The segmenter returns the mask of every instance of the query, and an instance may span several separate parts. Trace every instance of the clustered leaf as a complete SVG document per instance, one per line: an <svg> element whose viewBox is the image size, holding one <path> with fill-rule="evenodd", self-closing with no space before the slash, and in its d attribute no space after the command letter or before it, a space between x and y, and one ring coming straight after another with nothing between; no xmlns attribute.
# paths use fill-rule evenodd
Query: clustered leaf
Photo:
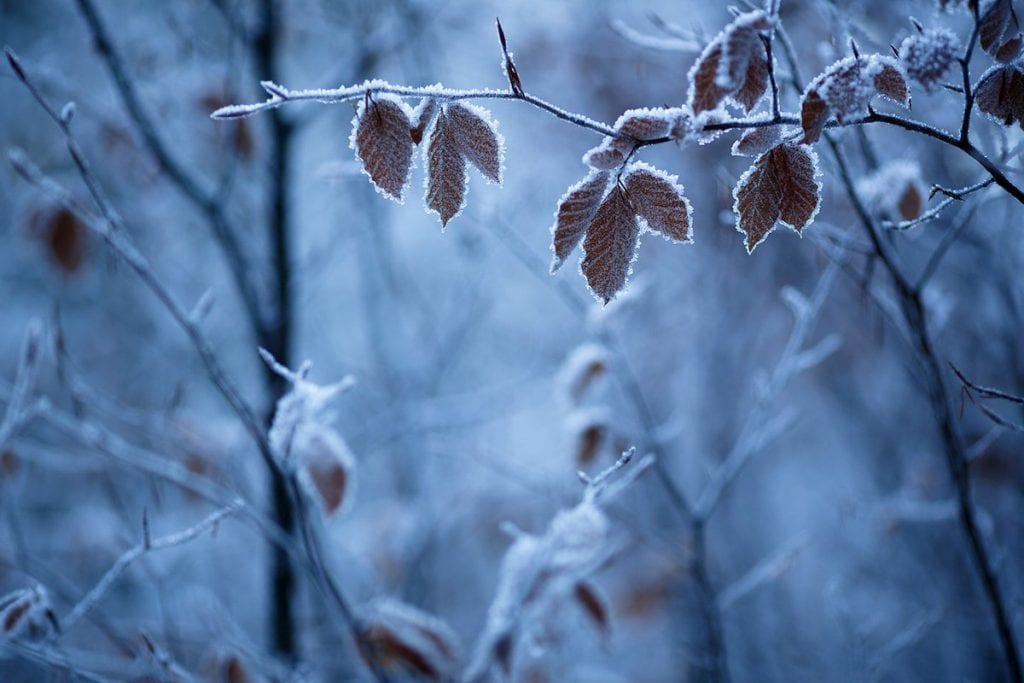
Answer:
<svg viewBox="0 0 1024 683"><path fill-rule="evenodd" d="M582 238L584 254L581 264L582 271L593 293L607 304L624 286L639 244L639 236L644 227L678 241L689 241L692 210L675 178L642 163L629 165L609 190L610 174L605 171L592 172L580 183L572 187L559 203L553 229L554 273Z"/></svg>
<svg viewBox="0 0 1024 683"><path fill-rule="evenodd" d="M425 203L428 210L436 212L445 226L464 207L468 180L467 163L477 168L487 180L500 185L502 180L503 139L489 113L480 107L461 102L440 105L435 98L424 98L414 110L401 100L386 94L368 93L356 112L350 143L363 165L363 170L382 194L401 203L412 169L414 147L429 137L424 154L427 170Z"/></svg>
<svg viewBox="0 0 1024 683"><path fill-rule="evenodd" d="M819 180L816 154L807 146L788 143L783 143L760 155L739 181L734 191L734 212L738 215L737 230L744 234L746 247L750 254L780 222L800 233L813 219L819 209L821 186Z"/></svg>
<svg viewBox="0 0 1024 683"><path fill-rule="evenodd" d="M503 141L494 122L484 109L464 103L453 103L443 106L436 116L425 153L427 168L427 187L425 201L428 209L437 213L444 227L464 206L468 182L467 163L472 164L489 180L497 184L501 184L501 167L503 152Z"/></svg>
<svg viewBox="0 0 1024 683"><path fill-rule="evenodd" d="M766 51L760 37L762 32L771 30L773 22L765 12L758 10L740 15L708 44L689 72L690 89L687 101L695 114L716 109L728 98L749 113L767 91L769 71Z"/></svg>
<svg viewBox="0 0 1024 683"><path fill-rule="evenodd" d="M875 95L882 95L904 106L910 106L910 94L902 67L894 58L878 55L859 56L848 57L833 64L811 82L803 96L801 107L801 124L804 131L803 143L808 144L818 141L830 116L834 114L840 122L852 115L864 112Z"/></svg>

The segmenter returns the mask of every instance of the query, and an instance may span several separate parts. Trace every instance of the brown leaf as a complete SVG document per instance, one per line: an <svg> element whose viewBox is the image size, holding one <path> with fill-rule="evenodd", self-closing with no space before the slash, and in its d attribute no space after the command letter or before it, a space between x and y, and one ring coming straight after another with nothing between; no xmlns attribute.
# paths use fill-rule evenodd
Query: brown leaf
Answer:
<svg viewBox="0 0 1024 683"><path fill-rule="evenodd" d="M677 241L691 241L690 228L692 210L688 201L683 195L683 188L676 183L676 178L663 173L654 168L642 163L632 164L625 182L625 189L630 203L636 212L646 223L649 229Z"/></svg>
<svg viewBox="0 0 1024 683"><path fill-rule="evenodd" d="M428 178L426 196L426 206L438 214L444 227L464 207L467 185L466 163L461 151L461 146L451 125L446 111L442 110L438 115L427 146L427 164Z"/></svg>
<svg viewBox="0 0 1024 683"><path fill-rule="evenodd" d="M602 634L607 636L610 630L610 622L607 605L592 586L582 581L575 584L574 597Z"/></svg>
<svg viewBox="0 0 1024 683"><path fill-rule="evenodd" d="M607 303L623 288L638 247L640 229L636 214L625 193L619 185L615 185L599 207L589 227L583 244L584 256L582 263L582 271L593 293Z"/></svg>
<svg viewBox="0 0 1024 683"><path fill-rule="evenodd" d="M941 79L957 61L960 49L960 42L956 34L949 30L944 29L930 29L918 34L908 36L902 43L898 52L909 77L930 92L941 84Z"/></svg>
<svg viewBox="0 0 1024 683"><path fill-rule="evenodd" d="M804 146L785 143L777 146L757 158L752 166L741 178L734 191L734 210L738 217L737 229L746 236L745 244L749 254L774 229L776 222L783 222L799 232L812 221L820 203L820 185L817 180L817 163L812 151Z"/></svg>
<svg viewBox="0 0 1024 683"><path fill-rule="evenodd" d="M50 259L60 270L69 275L77 272L84 263L88 238L87 230L72 212L64 208L44 209L33 217L31 222L34 230L41 240Z"/></svg>
<svg viewBox="0 0 1024 683"><path fill-rule="evenodd" d="M610 173L593 170L586 178L570 188L560 201L556 214L556 221L552 229L553 239L552 249L554 253L551 269L552 273L556 272L571 252L576 248L590 224L607 189Z"/></svg>
<svg viewBox="0 0 1024 683"><path fill-rule="evenodd" d="M396 632L384 625L376 624L364 632L364 637L376 659L378 664L387 668L404 668L414 671L423 676L432 680L441 680L441 673L427 654L421 651L412 644L405 641Z"/></svg>
<svg viewBox="0 0 1024 683"><path fill-rule="evenodd" d="M410 135L413 143L417 145L421 142L423 137L437 110L437 103L435 99L431 98L424 98L414 111L412 116L416 123L410 130Z"/></svg>
<svg viewBox="0 0 1024 683"><path fill-rule="evenodd" d="M385 196L401 202L412 166L413 144L409 131L412 125L404 103L383 95L377 95L361 103L353 123L352 145L363 164L364 170L374 184Z"/></svg>
<svg viewBox="0 0 1024 683"><path fill-rule="evenodd" d="M992 52L1001 45L1002 39L1010 22L1012 11L1012 0L992 0L981 15L978 24L978 33L980 45L985 51Z"/></svg>
<svg viewBox="0 0 1024 683"><path fill-rule="evenodd" d="M815 91L810 91L804 96L801 107L801 125L804 132L803 143L808 144L815 142L819 139L829 118L829 107L823 98Z"/></svg>
<svg viewBox="0 0 1024 683"><path fill-rule="evenodd" d="M998 67L989 71L982 79L975 93L975 100L979 110L1006 126L1011 126L1015 121L1024 129L1024 73L1012 67Z"/></svg>
<svg viewBox="0 0 1024 683"><path fill-rule="evenodd" d="M716 109L728 94L727 90L716 85L716 81L722 49L720 42L716 40L709 44L691 69L688 75L690 82L689 104L695 114Z"/></svg>
<svg viewBox="0 0 1024 683"><path fill-rule="evenodd" d="M836 62L813 80L804 95L801 105L801 124L804 131L803 143L809 144L818 141L831 113L841 122L848 117L865 111L875 95L884 95L904 106L910 106L910 94L902 69L894 58L878 55L869 55L861 57L850 57Z"/></svg>
<svg viewBox="0 0 1024 683"><path fill-rule="evenodd" d="M769 82L769 68L763 48L758 48L759 52L752 56L748 64L745 77L740 88L730 96L749 113L758 103L767 91Z"/></svg>
<svg viewBox="0 0 1024 683"><path fill-rule="evenodd" d="M909 89L902 71L891 64L883 64L880 71L874 77L874 85L878 93L889 98L898 103L909 106L910 100Z"/></svg>
<svg viewBox="0 0 1024 683"><path fill-rule="evenodd" d="M0 474L6 477L14 475L18 469L18 459L15 453L10 450L4 450L0 456Z"/></svg>
<svg viewBox="0 0 1024 683"><path fill-rule="evenodd" d="M768 68L766 52L760 38L760 32L771 28L771 22L763 11L754 11L739 16L709 43L688 74L690 84L689 103L695 114L716 109L729 95L748 112L752 109L765 93L768 82Z"/></svg>
<svg viewBox="0 0 1024 683"><path fill-rule="evenodd" d="M1017 35L1007 40L1001 44L994 54L995 59L1003 64L1013 62L1021 53L1022 47L1024 47L1024 35L1018 33Z"/></svg>
<svg viewBox="0 0 1024 683"><path fill-rule="evenodd" d="M785 129L784 125L767 125L749 129L742 134L740 138L732 147L732 153L736 156L757 156L777 145L782 141Z"/></svg>
<svg viewBox="0 0 1024 683"><path fill-rule="evenodd" d="M578 435L575 458L577 465L586 465L593 461L600 452L607 430L605 425L597 423L586 426Z"/></svg>
<svg viewBox="0 0 1024 683"><path fill-rule="evenodd" d="M653 140L666 137L670 134L671 120L656 110L642 110L630 110L624 113L616 123L615 127L618 132L640 141Z"/></svg>
<svg viewBox="0 0 1024 683"><path fill-rule="evenodd" d="M925 200L916 184L908 184L901 195L897 203L897 210L900 216L904 220L913 220L919 217L924 209L924 204Z"/></svg>
<svg viewBox="0 0 1024 683"><path fill-rule="evenodd" d="M447 106L448 123L456 133L460 153L488 179L497 184L501 185L501 166L503 142L486 110L463 103L454 103Z"/></svg>
<svg viewBox="0 0 1024 683"><path fill-rule="evenodd" d="M586 152L583 158L583 163L597 170L612 170L622 166L635 146L632 140L619 138L605 137L599 145Z"/></svg>
<svg viewBox="0 0 1024 683"><path fill-rule="evenodd" d="M342 463L319 460L307 462L306 468L311 480L315 487L328 514L334 513L343 503L348 481L348 472Z"/></svg>

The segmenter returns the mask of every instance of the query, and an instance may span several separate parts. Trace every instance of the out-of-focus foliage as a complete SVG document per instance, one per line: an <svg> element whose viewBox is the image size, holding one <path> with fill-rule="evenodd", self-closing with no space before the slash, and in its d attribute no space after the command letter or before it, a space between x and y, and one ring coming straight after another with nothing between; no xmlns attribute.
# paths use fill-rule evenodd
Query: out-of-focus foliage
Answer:
<svg viewBox="0 0 1024 683"><path fill-rule="evenodd" d="M522 617L525 599L504 604L516 551L550 540L582 494L577 469L596 477L632 445L657 463L601 510L600 559L559 577L556 609L546 592L508 652L491 649L518 681L709 681L724 669L737 681L1000 680L1007 676L997 634L960 527L956 497L915 339L822 140L812 154L796 142L817 140L829 116L908 111L874 95L911 103L913 117L954 133L961 124L959 67L945 53L971 36L970 3L899 0L781 3L779 16L796 48L807 93L781 82L783 108L805 121L736 145L737 130L713 142L687 126L722 101L768 106L767 55L754 35L769 19L699 2L299 0L279 3L277 79L291 87L333 87L379 77L394 83L506 89L508 68L493 31L499 14L523 89L568 110L624 127L628 110L671 111L670 142L641 148L624 185L650 184L649 204L623 204L613 174L586 168L580 155L603 145L601 136L514 101L491 100L458 112L475 122L470 141L438 132L438 111L377 99L352 106L299 103L276 110L293 130L287 147L292 347L286 366L310 359L309 386L352 374L358 383L288 435L308 457L301 493L321 505L308 507L330 571L349 598L371 649L394 675L441 679L464 670L480 638ZM13 172L5 152L17 146L84 203L90 199L58 132L6 67L0 77L0 420L18 400L23 339L32 319L44 330L23 424L0 441L0 643L0 680L73 679L44 645L55 642L65 665L114 677L219 680L351 680L369 676L336 610L302 569L294 593L295 659L275 655L269 632L271 556L266 537L246 514L229 514L183 543L137 556L67 630L57 627L128 551L200 523L236 496L267 512L266 466L167 312L93 232ZM126 221L132 239L185 310L201 299L199 326L248 401L270 422L275 409L249 315L204 215L170 177L129 115L74 0L0 1L0 42L13 48L50 102L75 101L74 129L107 197ZM248 0L123 3L96 2L158 134L237 229L253 287L271 292L276 244L265 226L274 210L275 132L268 116L213 122L214 108L262 99L262 67L250 50L262 3ZM986 186L919 225L882 235L912 278L928 275L921 297L934 345L973 381L1024 394L1024 208L995 186ZM992 420L948 368L941 368L969 454L975 509L1019 639L1024 630L1024 438ZM985 179L963 152L894 128L874 125L834 132L872 216L885 224L915 219L947 198L929 187L964 188ZM971 139L1017 181L1021 153L1020 61L1013 49L1017 20L997 2L980 2L988 19L973 66L978 102ZM553 219L556 265L584 240L628 243L603 276L584 259L582 269L598 296L624 289L607 307L597 302L574 266L550 275ZM399 125L414 137L382 148L361 132ZM710 512L698 538L675 494ZM778 188L768 207L743 199L753 181ZM426 174L441 161L452 165L447 188L426 185ZM835 79L856 80L855 99L829 98ZM646 237L640 261L633 260L642 226L693 245ZM997 405L1007 425L1024 424L1020 405ZM604 235L593 235L594 216L614 210ZM801 172L779 179L779 154ZM803 231L780 231L759 243L779 220ZM401 174L373 161L398 156ZM260 316L276 315L269 297L258 302ZM751 249L736 234L735 203ZM778 74L790 75L775 43Z"/></svg>

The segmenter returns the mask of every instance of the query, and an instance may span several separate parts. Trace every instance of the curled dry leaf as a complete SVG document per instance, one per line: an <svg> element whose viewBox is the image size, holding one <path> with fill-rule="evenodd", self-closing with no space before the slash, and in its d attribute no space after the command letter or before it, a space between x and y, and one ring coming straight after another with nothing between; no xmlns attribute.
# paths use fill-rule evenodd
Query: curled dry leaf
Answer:
<svg viewBox="0 0 1024 683"><path fill-rule="evenodd" d="M991 69L983 76L975 94L975 99L978 109L1003 125L1010 126L1015 122L1024 128L1024 74L1019 69L1009 66L998 66Z"/></svg>
<svg viewBox="0 0 1024 683"><path fill-rule="evenodd" d="M803 97L801 108L801 124L804 131L803 143L808 144L818 141L831 113L841 122L852 115L864 112L875 95L882 95L904 106L910 106L910 94L902 67L894 58L878 55L866 56L845 58L833 64L811 82Z"/></svg>
<svg viewBox="0 0 1024 683"><path fill-rule="evenodd" d="M767 91L769 71L766 52L760 37L761 33L773 27L770 19L763 11L754 11L740 15L709 43L689 72L690 89L688 97L689 104L695 114L717 109L728 97L749 112Z"/></svg>
<svg viewBox="0 0 1024 683"><path fill-rule="evenodd" d="M580 183L572 187L559 203L553 234L553 250L556 255L551 269L556 271L585 234L583 242L584 255L581 268L593 293L607 304L624 286L639 243L641 225L638 219L642 218L649 229L676 241L690 241L691 208L675 178L643 163L636 163L629 166L618 181L607 191L610 175L606 172L593 172Z"/></svg>
<svg viewBox="0 0 1024 683"><path fill-rule="evenodd" d="M583 163L597 170L611 170L621 167L625 162L635 145L634 141L623 138L605 137L599 145L587 151L583 157Z"/></svg>
<svg viewBox="0 0 1024 683"><path fill-rule="evenodd" d="M762 154L740 179L734 191L734 212L738 215L737 230L746 236L745 244L749 254L773 230L777 222L782 222L800 233L813 219L819 207L821 186L817 179L818 173L816 156L808 146L783 143Z"/></svg>
<svg viewBox="0 0 1024 683"><path fill-rule="evenodd" d="M476 167L488 180L500 184L503 152L503 140L486 111L481 108L461 103L445 105L437 114L425 152L428 176L425 201L428 209L437 213L444 227L464 206L468 182L467 162Z"/></svg>
<svg viewBox="0 0 1024 683"><path fill-rule="evenodd" d="M364 171L382 194L399 202L403 200L404 190L408 182L413 160L413 141L410 135L411 124L407 106L399 100L383 95L368 96L360 105L353 121L353 132L350 142L363 164Z"/></svg>

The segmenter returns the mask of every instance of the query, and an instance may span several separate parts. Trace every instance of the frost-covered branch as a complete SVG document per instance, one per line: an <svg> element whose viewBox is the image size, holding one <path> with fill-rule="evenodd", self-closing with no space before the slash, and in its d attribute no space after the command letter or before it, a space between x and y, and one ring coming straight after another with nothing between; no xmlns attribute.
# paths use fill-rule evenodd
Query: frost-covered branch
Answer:
<svg viewBox="0 0 1024 683"><path fill-rule="evenodd" d="M97 604L121 574L134 562L148 553L175 547L185 544L212 529L224 518L237 512L244 505L240 500L228 506L216 511L194 525L178 532L154 539L149 539L148 528L142 541L122 554L91 590L78 602L60 622L62 631L66 632Z"/></svg>
<svg viewBox="0 0 1024 683"><path fill-rule="evenodd" d="M23 343L15 378L8 404L0 424L0 451L3 451L7 443L21 426L37 412L37 407L30 404L30 397L38 372L41 341L41 332L38 325L33 322L27 329Z"/></svg>

